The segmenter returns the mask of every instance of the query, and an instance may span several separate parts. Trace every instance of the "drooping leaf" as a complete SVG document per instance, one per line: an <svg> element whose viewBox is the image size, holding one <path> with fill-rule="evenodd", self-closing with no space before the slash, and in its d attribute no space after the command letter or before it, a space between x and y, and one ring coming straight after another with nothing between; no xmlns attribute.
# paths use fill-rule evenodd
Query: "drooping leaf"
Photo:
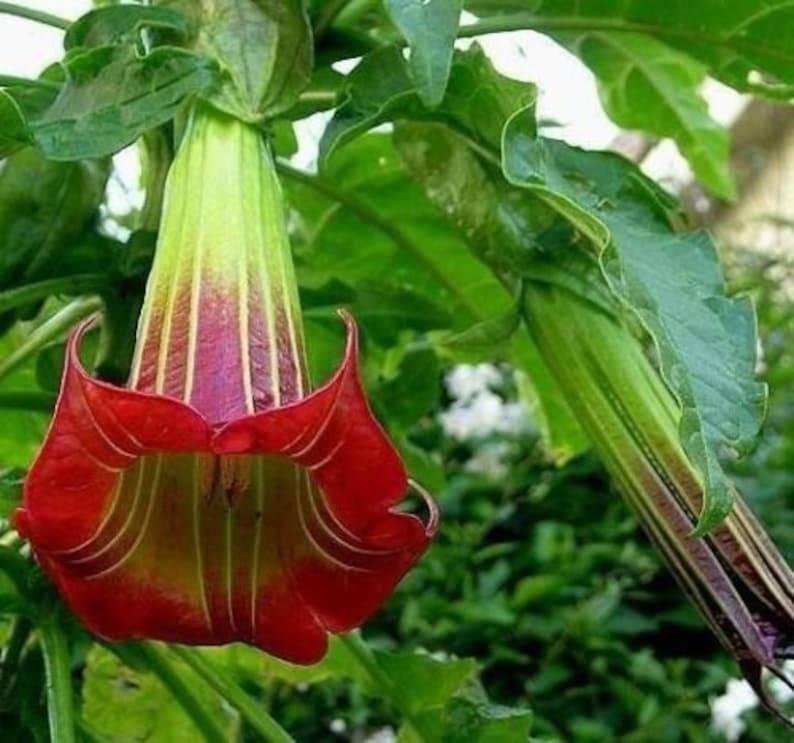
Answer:
<svg viewBox="0 0 794 743"><path fill-rule="evenodd" d="M538 0L529 7L523 0L470 0L465 4L468 10L480 17L510 14L517 28L523 27L553 33L563 30L624 32L641 33L655 37L705 64L713 76L739 90L763 94L779 98L789 98L794 90L794 8L788 0L770 0L760 3L749 0L727 3L722 0L664 3L657 0L606 0L584 3L574 0Z"/></svg>
<svg viewBox="0 0 794 743"><path fill-rule="evenodd" d="M313 62L313 47L309 21L301 0L208 0L199 4L189 0L171 0L166 4L182 10L200 30L193 44L195 50L216 59L224 73L220 87L209 99L222 110L249 121L259 121L273 116L290 108L310 79Z"/></svg>
<svg viewBox="0 0 794 743"><path fill-rule="evenodd" d="M749 299L729 299L725 294L714 245L706 233L674 234L667 221L662 194L633 164L614 154L582 151L559 142L536 137L519 114L509 122L504 136L503 169L509 181L534 193L564 216L594 243L611 290L637 314L655 341L663 376L683 409L679 425L681 443L703 477L705 499L698 528L701 533L715 526L728 512L732 503L731 486L719 460L728 452L744 453L751 448L765 410L765 387L755 380L756 344L754 313Z"/></svg>
<svg viewBox="0 0 794 743"><path fill-rule="evenodd" d="M488 170L459 138L437 124L401 124L397 129L395 138L399 150L409 169L430 198L465 237L472 251L498 275L514 283L515 277L560 284L586 296L598 304L610 304L598 276L594 281L579 265L569 266L572 258L556 253L546 262L539 253L541 241L550 244L549 234L560 228L550 210L507 185L495 168ZM517 316L515 305L451 337L452 350L459 344L468 345L464 359L475 360L478 349L476 340L484 334L491 339L490 345L479 344L479 356L492 358L496 349L494 334L508 332L508 356L527 376L521 390L556 460L562 461L587 448L587 441L533 344L520 342L526 330L516 332ZM573 236L563 231L559 238L566 247ZM441 338L442 348L450 349L450 343Z"/></svg>
<svg viewBox="0 0 794 743"><path fill-rule="evenodd" d="M217 77L217 66L211 58L185 50L169 47L159 47L141 58L131 46L102 46L86 50L78 50L63 61L66 79L56 99L44 113L30 122L36 143L48 158L56 160L75 160L101 157L114 153L132 142L146 130L160 125L170 120L190 96L209 91Z"/></svg>
<svg viewBox="0 0 794 743"><path fill-rule="evenodd" d="M620 127L642 130L656 136L673 138L692 166L696 176L718 196L729 199L735 197L735 186L729 166L729 145L727 131L709 116L706 104L698 89L705 79L706 68L686 55L652 38L638 34L597 32L593 31L573 37L562 37L593 71L599 80L602 101L608 114Z"/></svg>
<svg viewBox="0 0 794 743"><path fill-rule="evenodd" d="M456 38L464 0L385 0L385 6L395 24L409 44L411 75L416 84L422 101L431 107L440 103L444 95L450 71L454 42Z"/></svg>

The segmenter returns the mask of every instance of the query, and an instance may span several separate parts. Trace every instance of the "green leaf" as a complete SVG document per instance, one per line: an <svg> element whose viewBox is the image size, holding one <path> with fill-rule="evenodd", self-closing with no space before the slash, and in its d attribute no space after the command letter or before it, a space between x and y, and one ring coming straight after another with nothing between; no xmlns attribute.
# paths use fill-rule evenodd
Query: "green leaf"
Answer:
<svg viewBox="0 0 794 743"><path fill-rule="evenodd" d="M138 671L122 664L115 655L98 645L94 645L88 654L83 675L82 694L83 698L82 713L98 733L128 743L139 741L154 743L197 739L199 731L191 719L158 679L151 674ZM204 685L195 686L196 694L202 698L207 709L229 736L229 740L235 739L238 725L236 718L229 714L218 697Z"/></svg>
<svg viewBox="0 0 794 743"><path fill-rule="evenodd" d="M49 161L34 149L27 149L9 156L0 172L0 289L65 273L64 261L81 243L86 232L90 229L102 199L108 174L108 164L104 162L61 163Z"/></svg>
<svg viewBox="0 0 794 743"><path fill-rule="evenodd" d="M718 196L731 200L736 194L734 181L729 165L729 144L727 131L709 116L707 106L698 89L705 79L706 69L686 55L652 38L638 34L597 32L593 31L573 37L562 37L592 70L599 80L602 101L608 114L620 127L643 130L657 136L673 138L701 181Z"/></svg>
<svg viewBox="0 0 794 743"><path fill-rule="evenodd" d="M423 105L414 82L410 76L400 50L396 47L384 47L366 56L348 77L345 92L347 100L337 111L325 131L320 143L321 160L327 161L335 149L382 122L405 118L439 120L453 125L475 140L489 146L498 146L505 121L517 108L530 105L534 102L537 92L535 85L497 75L488 58L479 46L475 44L464 52L455 52L446 93L441 105L431 110Z"/></svg>
<svg viewBox="0 0 794 743"><path fill-rule="evenodd" d="M642 33L657 38L705 64L711 75L737 89L783 99L790 98L794 90L794 7L788 0L727 2L723 0L665 3L658 0L605 0L583 3L578 0L540 0L533 2L529 11L525 0L468 0L467 10L499 27L528 28L553 34L568 31L598 31Z"/></svg>
<svg viewBox="0 0 794 743"><path fill-rule="evenodd" d="M119 44L126 41L138 42L142 29L147 28L167 29L183 37L187 36L190 29L186 18L180 13L170 8L129 5L119 5L95 9L83 15L68 28L64 38L64 47L69 50L82 46L87 47L94 47Z"/></svg>
<svg viewBox="0 0 794 743"><path fill-rule="evenodd" d="M385 8L410 46L410 70L422 100L428 107L438 105L443 98L449 76L454 43L456 38L464 0L385 0Z"/></svg>
<svg viewBox="0 0 794 743"><path fill-rule="evenodd" d="M301 0L206 0L198 4L191 0L179 0L170 4L181 9L199 30L193 49L216 59L223 72L221 86L210 98L213 105L242 119L256 122L283 112L292 106L311 77L313 62L313 47L309 21Z"/></svg>
<svg viewBox="0 0 794 743"><path fill-rule="evenodd" d="M401 124L396 131L395 140L406 165L431 199L466 238L471 250L509 283L516 276L563 284L603 304L597 293L599 280L576 280L581 267L569 271L557 253L547 262L540 260L538 235L545 230L558 229L550 210L507 185L496 169L487 170L458 137L438 125L418 124ZM563 462L587 448L587 440L549 370L533 343L526 342L527 332L523 329L514 335L507 346L507 357L521 372L521 392L542 432L548 449L557 462ZM478 349L471 341L482 336L514 329L516 310L514 303L503 312L491 315L456 336L468 343L467 356ZM480 357L493 358L497 345L480 346Z"/></svg>
<svg viewBox="0 0 794 743"><path fill-rule="evenodd" d="M132 142L145 131L169 121L191 96L208 91L215 81L217 70L215 63L207 57L177 48L160 47L140 58L132 47L102 46L85 51L80 49L67 57L63 64L66 80L57 98L43 114L30 123L37 144L48 158L56 160L73 160L102 157L114 153Z"/></svg>
<svg viewBox="0 0 794 743"><path fill-rule="evenodd" d="M726 452L745 453L752 445L765 412L765 386L755 380L756 342L754 313L749 299L726 298L713 243L706 233L676 235L668 224L663 195L633 164L612 153L586 152L555 141L538 138L524 126L523 115L518 115L506 126L502 166L509 181L529 190L560 213L595 243L603 271L614 294L636 313L655 341L663 377L683 408L678 430L682 445L703 479L705 497L698 528L700 534L715 526L728 512L732 502L732 487L719 461Z"/></svg>
<svg viewBox="0 0 794 743"><path fill-rule="evenodd" d="M372 276L390 276L392 282L410 284L414 291L445 307L453 321L450 329L458 332L512 311L514 307L513 291L499 282L483 263L475 257L461 235L425 197L406 172L388 137L372 134L360 138L335 154L328 163L325 176L344 192L352 194L374 210L395 228L388 233L362 218L360 214L325 199L308 218L319 226L311 236L309 245L301 250L318 284L335 278L353 287ZM547 414L538 421L548 423L549 450L562 461L586 448L586 441L526 331L522 329L509 341L506 358L529 376L549 402ZM295 207L305 211L314 203L303 188L290 199ZM478 360L493 360L493 349L481 348ZM357 313L355 301L351 307Z"/></svg>
<svg viewBox="0 0 794 743"><path fill-rule="evenodd" d="M0 90L0 160L33 141L27 122L17 102L4 90Z"/></svg>

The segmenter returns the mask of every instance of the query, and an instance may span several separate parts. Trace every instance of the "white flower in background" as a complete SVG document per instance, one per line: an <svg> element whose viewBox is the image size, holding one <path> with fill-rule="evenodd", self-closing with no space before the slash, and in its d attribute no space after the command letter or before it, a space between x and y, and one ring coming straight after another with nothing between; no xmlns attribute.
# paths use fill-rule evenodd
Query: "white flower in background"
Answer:
<svg viewBox="0 0 794 743"><path fill-rule="evenodd" d="M732 679L727 683L725 692L711 701L711 725L712 731L730 743L734 743L739 740L746 727L746 722L741 718L744 713L758 706L759 698L746 680Z"/></svg>
<svg viewBox="0 0 794 743"><path fill-rule="evenodd" d="M486 443L476 449L471 458L466 462L464 469L468 472L485 475L495 479L504 478L508 473L508 467L505 461L512 452L513 448L508 442L498 441Z"/></svg>
<svg viewBox="0 0 794 743"><path fill-rule="evenodd" d="M526 432L530 426L528 410L521 402L506 401L492 389L504 384L506 374L494 364L461 364L450 370L446 376L445 383L452 402L449 408L438 415L438 419L446 435L463 442L482 443L474 449L472 456L466 464L465 469L470 472L487 475L495 479L502 477L508 472L505 461L513 450L508 441L485 441L494 435L515 436Z"/></svg>
<svg viewBox="0 0 794 743"><path fill-rule="evenodd" d="M365 739L362 743L397 743L397 736L395 730L391 727L387 726L376 731Z"/></svg>
<svg viewBox="0 0 794 743"><path fill-rule="evenodd" d="M462 364L455 366L446 376L445 381L448 393L455 401L466 401L488 391L502 381L502 375L496 365L483 363L478 365Z"/></svg>
<svg viewBox="0 0 794 743"><path fill-rule="evenodd" d="M331 732L337 735L342 735L347 732L347 724L345 720L341 718L335 718L330 721L329 728Z"/></svg>
<svg viewBox="0 0 794 743"><path fill-rule="evenodd" d="M519 402L505 402L492 388L504 382L503 373L494 364L483 364L473 365L463 364L455 367L447 374L445 381L448 392L453 401L449 409L439 414L439 420L446 434L461 441L474 440L496 434L516 435L526 431L529 423L526 408Z"/></svg>

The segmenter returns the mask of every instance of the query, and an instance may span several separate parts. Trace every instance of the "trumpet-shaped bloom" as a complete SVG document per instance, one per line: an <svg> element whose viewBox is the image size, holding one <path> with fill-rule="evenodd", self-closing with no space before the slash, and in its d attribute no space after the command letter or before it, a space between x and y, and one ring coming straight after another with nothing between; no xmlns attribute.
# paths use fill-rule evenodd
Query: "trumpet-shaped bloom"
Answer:
<svg viewBox="0 0 794 743"><path fill-rule="evenodd" d="M340 368L324 386L311 393L306 371L297 291L286 232L282 199L269 151L254 127L199 108L193 112L168 179L160 236L140 321L131 381L125 390L92 378L81 365L79 347L85 324L71 335L59 399L49 434L29 474L16 524L71 607L95 633L109 639L150 638L203 645L242 640L293 662L311 663L324 655L328 635L356 628L379 607L429 544L438 522L435 506L428 497L429 523L396 508L410 486L401 459L370 411L358 376L356 324L346 315L347 345Z"/></svg>

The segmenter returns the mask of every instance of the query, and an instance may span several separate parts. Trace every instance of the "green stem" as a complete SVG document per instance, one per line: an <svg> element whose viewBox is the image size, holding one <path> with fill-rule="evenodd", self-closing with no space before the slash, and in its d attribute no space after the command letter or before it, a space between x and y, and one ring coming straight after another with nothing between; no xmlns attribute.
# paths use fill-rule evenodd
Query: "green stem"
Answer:
<svg viewBox="0 0 794 743"><path fill-rule="evenodd" d="M731 49L739 48L746 51L770 54L781 61L794 62L794 54L774 53L766 46L748 40L708 33L699 28L695 30L669 27L661 24L630 21L623 18L590 17L546 16L529 12L519 12L511 14L482 18L471 24L463 26L459 29L458 38L465 38L497 33L524 30L531 30L543 33L550 32L588 32L598 31L618 33L638 33L650 35L658 38L674 40L680 43L696 43Z"/></svg>
<svg viewBox="0 0 794 743"><path fill-rule="evenodd" d="M339 14L351 0L328 0L322 8L314 25L314 33L315 39L320 39L323 35L336 19Z"/></svg>
<svg viewBox="0 0 794 743"><path fill-rule="evenodd" d="M31 622L25 617L17 616L14 620L0 663L0 701L5 697L12 683L23 650L31 633L32 627Z"/></svg>
<svg viewBox="0 0 794 743"><path fill-rule="evenodd" d="M56 400L56 395L47 392L35 390L2 390L0 393L0 409L11 410L21 410L46 413L51 413L54 407Z"/></svg>
<svg viewBox="0 0 794 743"><path fill-rule="evenodd" d="M129 645L122 656L131 653L140 657L140 662L155 674L189 716L196 727L207 741L211 743L224 743L227 739L225 734L218 724L207 711L205 706L179 674L166 654L160 647L150 643L141 643L136 645ZM112 651L114 646L109 646Z"/></svg>
<svg viewBox="0 0 794 743"><path fill-rule="evenodd" d="M236 708L241 715L251 726L258 733L266 740L272 743L295 743L294 739L254 700L222 669L213 664L201 652L179 645L171 645L170 650L188 665L199 676L231 705Z"/></svg>
<svg viewBox="0 0 794 743"><path fill-rule="evenodd" d="M0 379L6 376L21 365L47 344L59 338L80 320L100 310L102 306L101 300L94 297L87 297L76 300L65 307L33 331L26 341L0 363Z"/></svg>
<svg viewBox="0 0 794 743"><path fill-rule="evenodd" d="M63 18L46 12L6 2L0 2L0 14L7 14L35 21L57 28L64 30L70 26L72 21Z"/></svg>
<svg viewBox="0 0 794 743"><path fill-rule="evenodd" d="M411 712L405 703L403 696L395 686L390 677L383 670L369 647L364 640L359 632L353 632L345 635L339 636L339 640L343 643L352 657L394 707L404 718L406 723L412 727L417 739L428 743L434 739L433 735L424 729L424 725Z"/></svg>
<svg viewBox="0 0 794 743"><path fill-rule="evenodd" d="M0 291L0 313L44 299L52 295L70 295L74 296L97 291L107 284L107 279L99 274L81 274L50 279L17 287L4 291Z"/></svg>
<svg viewBox="0 0 794 743"><path fill-rule="evenodd" d="M32 86L56 90L60 86L53 81L42 79L33 79L4 74L0 74L0 87Z"/></svg>
<svg viewBox="0 0 794 743"><path fill-rule="evenodd" d="M50 736L52 743L75 743L76 739L73 703L73 694L68 647L61 628L53 617L40 626L41 641L45 665L47 706L48 712Z"/></svg>

